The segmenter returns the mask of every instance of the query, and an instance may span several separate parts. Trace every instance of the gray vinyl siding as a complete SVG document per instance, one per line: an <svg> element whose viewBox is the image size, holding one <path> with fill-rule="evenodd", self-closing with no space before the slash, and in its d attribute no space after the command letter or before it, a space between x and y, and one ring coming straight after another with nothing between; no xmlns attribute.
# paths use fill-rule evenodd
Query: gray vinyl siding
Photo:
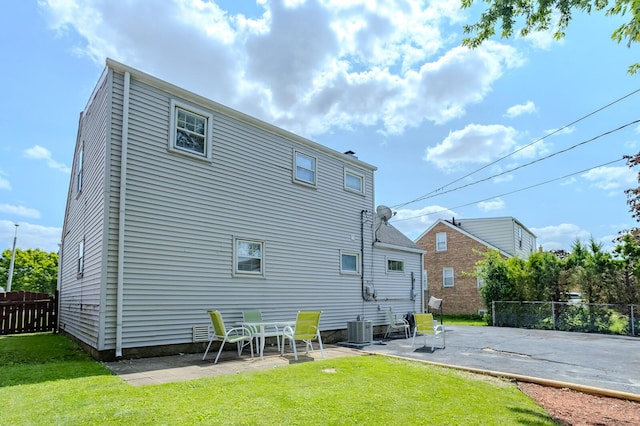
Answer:
<svg viewBox="0 0 640 426"><path fill-rule="evenodd" d="M65 216L65 233L62 242L60 294L60 327L92 347L98 347L101 304L103 221L105 177L105 157L106 131L109 102L108 82L105 78L95 92L95 95L81 117L72 170L67 209ZM77 157L83 145L83 184L81 193L76 192L75 178L77 165ZM84 239L84 273L77 277L77 244Z"/></svg>
<svg viewBox="0 0 640 426"><path fill-rule="evenodd" d="M192 342L192 326L208 324L207 309L219 309L229 325L241 320L242 309L260 309L265 319L293 319L299 309L322 309L321 330L340 330L362 313L377 326L388 322L382 308L391 305L399 312L418 310L421 300L411 301L411 271L416 276L415 291L420 296L421 254L409 251L373 248L374 166L291 134L136 71L131 71L128 104L125 100L125 78L121 67L108 67L80 125L78 143L85 139L85 189L77 200L73 193L73 173L66 217L61 266L61 320L66 330L100 351L116 348L118 297L118 262L120 245L122 250L122 349ZM212 115L212 160L199 159L169 150L171 109L172 100ZM234 237L264 242L264 276L244 276L233 274ZM382 300L363 302L361 275L340 273L340 250L359 252L364 246L363 282L374 284ZM317 158L317 185L313 187L293 182L295 150ZM364 176L364 195L343 189L345 168ZM81 280L75 277L76 244L85 236L85 273ZM386 272L386 256L405 260L405 273L390 274ZM128 113L126 149L122 140L124 117ZM361 236L361 217L364 210L365 222ZM124 241L118 242L121 227L124 233Z"/></svg>
<svg viewBox="0 0 640 426"><path fill-rule="evenodd" d="M419 253L397 250L377 248L374 253L374 281L376 288L377 302L372 306L368 306L370 311L366 313L366 319L372 319L376 325L388 324L387 310L391 308L394 313L401 314L415 311L420 312L422 300L421 281L422 268L421 261L422 257ZM404 272L387 271L387 259L404 260ZM415 293L415 300L411 300L412 280L412 272L414 278L413 289Z"/></svg>
<svg viewBox="0 0 640 426"><path fill-rule="evenodd" d="M528 230L512 217L503 217L499 218L475 219L461 219L459 226L467 232L509 254L526 260L535 249L535 236L528 231ZM522 247L519 246L518 239L518 228L522 228L523 243Z"/></svg>
<svg viewBox="0 0 640 426"><path fill-rule="evenodd" d="M325 153L213 110L213 154L211 163L168 151L170 107L171 96L132 78L130 103L124 258L123 348L190 342L193 325L207 323L206 309L220 309L228 322L240 321L242 308L259 308L266 318L293 318L298 309L323 309L322 329L346 328L345 317L356 315L360 307L360 276L340 274L340 250L360 251L360 211L373 209L373 173L371 169L357 168L365 177L366 197L343 190L344 164ZM233 236L264 241L266 277L262 278L233 276ZM317 158L317 188L292 183L292 158L294 148ZM371 256L371 241L369 236L365 256ZM207 105L195 105L200 109L207 109Z"/></svg>

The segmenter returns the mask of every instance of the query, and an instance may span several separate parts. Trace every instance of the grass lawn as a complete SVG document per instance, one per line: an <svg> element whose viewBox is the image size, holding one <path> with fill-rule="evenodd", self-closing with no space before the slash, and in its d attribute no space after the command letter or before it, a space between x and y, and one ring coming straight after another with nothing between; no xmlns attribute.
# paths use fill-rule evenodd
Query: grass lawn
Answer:
<svg viewBox="0 0 640 426"><path fill-rule="evenodd" d="M92 360L65 336L43 333L37 334L0 337L0 424L7 425L162 425L224 424L253 425L351 425L356 424L379 425L422 425L427 424L450 425L551 425L555 424L541 407L507 381L464 373L416 362L378 356L349 357L303 363L261 371L153 386L134 387L121 380L101 364Z"/></svg>

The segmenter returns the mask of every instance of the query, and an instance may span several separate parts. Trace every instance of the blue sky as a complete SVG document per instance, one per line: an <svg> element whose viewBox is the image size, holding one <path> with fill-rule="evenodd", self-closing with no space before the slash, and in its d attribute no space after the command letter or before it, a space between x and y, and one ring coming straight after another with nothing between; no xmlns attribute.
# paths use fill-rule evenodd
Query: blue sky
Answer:
<svg viewBox="0 0 640 426"><path fill-rule="evenodd" d="M640 151L640 77L626 74L627 66L639 60L638 47L614 43L609 36L623 20L601 14L574 16L563 41L554 41L549 32L505 41L497 38L472 51L460 46L463 24L475 21L480 9L460 10L456 1L263 0L255 1L150 0L140 1L4 0L0 2L0 44L4 57L0 77L0 251L11 247L17 223L18 247L56 251L60 241L78 120L104 67L106 56L342 152L352 149L360 159L376 166L375 203L391 206L397 213L391 222L413 240L439 218L515 217L536 234L544 250L569 249L573 241L593 238L609 247L618 232L636 225L629 212L623 190L637 186L637 171L630 170L620 158Z"/></svg>

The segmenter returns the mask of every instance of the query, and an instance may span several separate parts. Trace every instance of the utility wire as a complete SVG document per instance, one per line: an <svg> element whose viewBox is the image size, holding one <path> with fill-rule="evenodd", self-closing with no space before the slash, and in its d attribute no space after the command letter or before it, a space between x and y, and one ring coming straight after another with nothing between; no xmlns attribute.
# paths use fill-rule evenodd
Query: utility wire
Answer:
<svg viewBox="0 0 640 426"><path fill-rule="evenodd" d="M600 134L590 139L581 142L567 148L537 159L530 162L482 179L460 186L448 190L443 192L439 192L435 194L431 193L418 198L413 201L414 202L420 201L449 193L471 186L496 178L520 169L542 161L569 151L578 147L594 141L600 138L616 132L635 124L640 123L640 119L638 119L623 125L619 127ZM401 207L407 205L408 203L399 205ZM399 206L393 206L397 208Z"/></svg>
<svg viewBox="0 0 640 426"><path fill-rule="evenodd" d="M441 191L445 188L471 176L517 153L531 146L568 128L606 109L623 100L640 92L640 88L633 91L587 114L576 120L557 129L535 140L528 144L521 147L516 150L485 165L461 177L422 196L407 202L392 206L394 208L399 208L427 198L433 194Z"/></svg>
<svg viewBox="0 0 640 426"><path fill-rule="evenodd" d="M612 164L625 160L624 157L620 159L614 160L608 162L566 175L552 179L508 192L486 198L450 208L444 209L406 218L398 219L394 219L393 222L403 221L413 219L444 212L476 204L481 202L486 201L520 192L540 186L556 181L565 179L569 177Z"/></svg>

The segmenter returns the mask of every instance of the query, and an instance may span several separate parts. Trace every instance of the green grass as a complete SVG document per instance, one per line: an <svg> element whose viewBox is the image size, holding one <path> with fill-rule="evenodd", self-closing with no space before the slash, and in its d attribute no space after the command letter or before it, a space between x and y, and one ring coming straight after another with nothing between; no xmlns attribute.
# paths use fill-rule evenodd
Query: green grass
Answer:
<svg viewBox="0 0 640 426"><path fill-rule="evenodd" d="M443 322L445 325L453 325L476 326L487 326L487 322L482 316L478 315L443 315ZM435 317L439 320L439 317Z"/></svg>
<svg viewBox="0 0 640 426"><path fill-rule="evenodd" d="M0 337L0 424L23 425L53 424L58 425L183 425L204 424L271 425L278 424L301 425L351 425L356 424L379 425L399 424L478 425L554 425L545 411L517 389L513 383L493 378L473 375L417 362L379 356L350 357L297 364L268 370L153 386L134 387L113 375L101 364L91 360L64 336L49 334Z"/></svg>

